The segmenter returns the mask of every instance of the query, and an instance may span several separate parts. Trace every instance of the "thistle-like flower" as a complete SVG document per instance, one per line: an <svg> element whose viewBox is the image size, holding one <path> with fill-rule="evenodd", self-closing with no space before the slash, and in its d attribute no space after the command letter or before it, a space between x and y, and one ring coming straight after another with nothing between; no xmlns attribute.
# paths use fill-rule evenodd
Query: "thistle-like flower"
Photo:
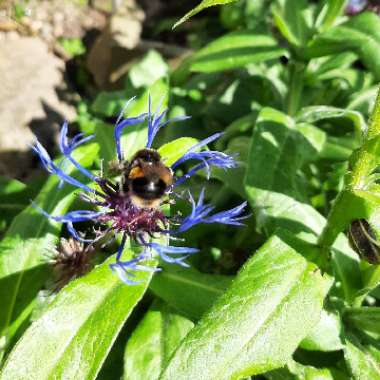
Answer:
<svg viewBox="0 0 380 380"><path fill-rule="evenodd" d="M210 168L213 166L225 169L236 167L236 162L232 156L218 151L202 150L205 146L220 137L222 133L217 133L194 145L180 158L169 167L165 166L159 154L152 146L155 136L161 128L170 123L186 119L182 117L165 121L166 111L152 113L150 98L148 113L129 118L123 118L123 111L117 120L114 131L119 172L120 176L115 180L96 175L82 166L74 159L72 154L75 148L90 140L92 136L77 135L69 142L67 122L61 129L59 146L64 160L59 164L54 163L43 146L37 141L33 147L48 172L58 176L62 183L67 183L81 189L80 197L91 204L92 210L75 210L59 216L51 215L39 208L40 212L51 219L65 224L69 232L76 241L92 244L108 235L122 236L115 261L110 267L126 284L136 284L134 271L155 271L160 270L147 265L147 261L153 257L158 257L167 262L187 266L184 260L199 250L195 248L158 244L156 238L163 237L177 239L177 235L200 223L218 223L239 226L247 216L242 216L246 202L230 210L211 214L215 207L204 203L204 190L201 191L198 201L189 193L189 200L192 205L191 215L183 217L172 217L165 215L161 207L165 203L171 203L176 187L204 168L210 176ZM129 162L124 159L121 142L122 133L125 128L145 122L148 121L148 136L146 148L138 151ZM122 261L122 253L128 238L142 247L140 254L128 261ZM92 182L94 186L85 184L64 172L64 161L70 162L80 172ZM75 229L76 222L90 222L97 226L93 236L84 236ZM177 177L173 174L177 167L190 160L197 162L185 175Z"/></svg>

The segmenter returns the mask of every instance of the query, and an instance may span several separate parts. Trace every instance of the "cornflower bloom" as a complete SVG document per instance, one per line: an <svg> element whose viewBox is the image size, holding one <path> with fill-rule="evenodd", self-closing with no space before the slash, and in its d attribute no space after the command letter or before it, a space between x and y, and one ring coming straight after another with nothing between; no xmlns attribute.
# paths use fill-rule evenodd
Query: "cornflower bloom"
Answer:
<svg viewBox="0 0 380 380"><path fill-rule="evenodd" d="M92 210L75 210L59 216L51 215L39 208L40 212L52 220L64 223L72 237L79 242L92 244L110 234L114 237L121 235L121 240L114 263L110 264L111 269L127 284L137 284L134 271L156 271L160 269L149 266L145 263L153 257L158 257L167 262L187 266L184 260L199 250L195 248L160 244L155 239L162 237L177 239L177 235L200 223L217 223L240 226L242 220L248 216L241 216L246 206L246 202L230 210L213 213L214 207L204 203L204 190L201 191L198 201L189 193L189 200L193 206L190 215L183 217L171 217L166 215L161 208L162 203L168 203L175 192L176 187L204 168L209 176L211 166L225 169L232 168L237 165L233 156L221 152L210 150L202 150L206 145L220 137L222 133L217 133L195 144L181 157L168 168L164 165L158 152L152 148L154 138L160 129L170 123L186 119L182 117L164 121L167 111L152 113L150 97L148 112L135 117L123 118L124 110L132 99L128 102L116 122L114 133L120 178L115 180L95 175L76 161L72 154L75 148L90 140L93 136L77 135L69 141L68 136L68 124L64 123L60 133L59 147L64 159L60 164L54 163L43 146L37 141L32 148L38 155L47 172L58 176L62 183L67 183L81 190L80 197L91 204ZM135 154L129 162L124 159L121 141L122 132L126 128L147 121L148 127L148 135L146 147ZM122 261L122 253L128 238L142 246L141 252L130 260ZM64 166L65 161L70 162L74 167L97 186L92 187L65 173ZM75 228L77 222L93 222L97 227L92 238L82 236ZM187 173L179 177L173 176L173 171L182 164L191 160L197 162ZM162 201L163 197L168 199Z"/></svg>

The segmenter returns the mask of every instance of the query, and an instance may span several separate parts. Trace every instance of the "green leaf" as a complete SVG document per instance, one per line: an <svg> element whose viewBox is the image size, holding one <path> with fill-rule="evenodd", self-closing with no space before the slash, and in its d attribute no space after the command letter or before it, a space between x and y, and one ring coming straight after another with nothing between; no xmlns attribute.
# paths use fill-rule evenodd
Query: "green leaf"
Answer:
<svg viewBox="0 0 380 380"><path fill-rule="evenodd" d="M159 79L166 76L168 72L168 66L161 56L158 52L154 50L150 50L139 63L133 66L132 67L129 72L129 77L132 83L135 88L144 87L150 86Z"/></svg>
<svg viewBox="0 0 380 380"><path fill-rule="evenodd" d="M231 3L236 1L238 0L203 0L198 6L194 8L186 14L178 21L174 24L173 29L175 28L186 21L193 16L200 12L206 8L211 7L217 5L221 5Z"/></svg>
<svg viewBox="0 0 380 380"><path fill-rule="evenodd" d="M66 53L70 55L72 57L74 57L82 55L86 52L86 48L81 38L60 38L59 37L58 42L62 47Z"/></svg>
<svg viewBox="0 0 380 380"><path fill-rule="evenodd" d="M264 375L267 379L272 380L340 380L345 380L348 378L339 378L334 375L330 369L324 368L317 368L300 364L292 360L288 363L287 367L272 371L269 372Z"/></svg>
<svg viewBox="0 0 380 380"><path fill-rule="evenodd" d="M266 35L259 35L253 32L246 31L240 32L241 31L228 34L217 39L202 49L193 56L190 70L197 72L215 72L239 68L247 65L251 63L260 62L278 58L284 55L287 55L287 51L283 48L279 47L275 39Z"/></svg>
<svg viewBox="0 0 380 380"><path fill-rule="evenodd" d="M343 11L346 4L346 0L327 0L324 5L316 21L316 25L320 31L326 30L332 26L338 17Z"/></svg>
<svg viewBox="0 0 380 380"><path fill-rule="evenodd" d="M304 0L278 0L276 5L272 7L273 18L275 24L283 36L287 39L290 44L297 46L302 46L308 41L311 36L312 27L311 26L311 6Z"/></svg>
<svg viewBox="0 0 380 380"><path fill-rule="evenodd" d="M116 159L116 146L114 140L114 126L108 123L100 121L95 121L95 137L96 141L99 145L100 149L100 156L102 160L106 163ZM135 126L130 126L129 128L134 129L137 127Z"/></svg>
<svg viewBox="0 0 380 380"><path fill-rule="evenodd" d="M165 165L170 166L185 154L187 150L198 142L198 140L194 138L186 137L181 138L177 139L161 146L158 150L159 154L160 154Z"/></svg>
<svg viewBox="0 0 380 380"><path fill-rule="evenodd" d="M308 336L301 342L300 347L307 350L316 351L321 351L326 352L339 350L343 348L340 336L341 332L341 322L338 316L323 309L321 315L321 317L319 321Z"/></svg>
<svg viewBox="0 0 380 380"><path fill-rule="evenodd" d="M186 334L193 328L194 324L189 320L182 316L177 314L163 302L155 302L146 314L133 333L127 344L124 359L124 380L138 380L145 379L154 380L158 379L162 370L167 363L170 357Z"/></svg>
<svg viewBox="0 0 380 380"><path fill-rule="evenodd" d="M346 340L346 345L344 351L345 359L354 379L357 380L376 380L380 379L380 363L379 359L380 353L378 350L376 357L370 347L364 346L358 342L358 340L352 336Z"/></svg>
<svg viewBox="0 0 380 380"><path fill-rule="evenodd" d="M315 158L317 152L322 149L319 132L314 128L298 126L292 118L274 109L264 108L259 115L253 133L245 181L245 186L249 201L254 209L258 225L271 232L277 227L282 227L293 230L319 233L323 225L323 218L312 207L307 204L306 196L298 182L298 172L304 163ZM295 226L290 225L290 219Z"/></svg>
<svg viewBox="0 0 380 380"><path fill-rule="evenodd" d="M221 296L231 283L232 277L228 276L206 274L198 272L194 269L182 269L171 266L166 266L164 270L155 275L150 285L150 289L158 296L179 312L184 315L195 321L201 318L204 313L208 311L217 298Z"/></svg>
<svg viewBox="0 0 380 380"><path fill-rule="evenodd" d="M108 117L116 116L122 109L126 101L126 95L125 91L117 91L109 92L101 91L96 97L94 101L91 105L91 111L100 115Z"/></svg>
<svg viewBox="0 0 380 380"><path fill-rule="evenodd" d="M349 119L353 123L357 136L361 138L362 134L366 131L367 125L361 113L359 112L328 106L311 106L302 108L295 117L298 122L305 122L313 124L318 121L326 119L336 119L334 118Z"/></svg>
<svg viewBox="0 0 380 380"><path fill-rule="evenodd" d="M17 329L28 316L31 311L30 305L46 279L46 257L55 246L60 232L61 224L50 221L31 205L14 219L7 233L0 244L0 297L2 304L0 311L0 339L5 343L3 348L7 346L10 340ZM61 189L57 188L60 180L55 176L49 178L35 201L37 205L50 213L57 215L65 213L74 199L73 188L68 184ZM90 166L93 162L98 149L95 143L76 150L75 157L82 166ZM28 307L29 312L24 314L24 309ZM68 168L67 173L71 173L73 169Z"/></svg>
<svg viewBox="0 0 380 380"><path fill-rule="evenodd" d="M300 342L311 330L319 320L324 298L332 282L321 276L314 264L309 263L301 256L277 237L273 237L248 261L225 294L216 302L212 308L187 335L159 379L206 379L211 380L236 379L265 372L286 365Z"/></svg>
<svg viewBox="0 0 380 380"><path fill-rule="evenodd" d="M354 51L360 57L362 61L378 80L380 76L380 18L374 13L370 12L366 12L350 18L347 22L332 28L328 29L323 33L317 35L309 44L307 48L303 51L304 56L308 58L317 57L335 54L346 51Z"/></svg>
<svg viewBox="0 0 380 380"><path fill-rule="evenodd" d="M40 380L57 378L78 379L95 379L115 340L126 319L145 292L151 278L152 272L136 272L136 281L142 280L140 284L132 286L125 285L109 268L109 264L114 261L112 257L96 268L86 276L72 282L59 293L42 317L32 324L10 354L0 374L2 380L10 379L15 380L33 377ZM129 250L126 256L131 257L134 252Z"/></svg>
<svg viewBox="0 0 380 380"><path fill-rule="evenodd" d="M325 256L318 252L320 248L315 245L326 223L325 218L312 207L303 191L304 187L299 184L298 178L303 164L315 159L318 152L322 147L321 137L315 127L311 128L296 124L292 118L278 111L265 107L259 114L252 138L245 181L245 189L247 193L248 200L253 208L257 226L269 234L279 228L292 232L295 239L304 244L298 248L301 253L310 259L325 265ZM358 257L349 246L347 239L342 234L334 246L333 257L334 268L341 283L345 298L351 302L362 285Z"/></svg>
<svg viewBox="0 0 380 380"><path fill-rule="evenodd" d="M345 320L346 320L357 328L363 330L380 334L380 307L361 307L359 308L351 308L346 310L344 316Z"/></svg>
<svg viewBox="0 0 380 380"><path fill-rule="evenodd" d="M12 179L6 177L0 176L0 232L4 228L11 222L14 217L30 204L30 200L35 196L36 190L31 186L27 186L18 180Z"/></svg>

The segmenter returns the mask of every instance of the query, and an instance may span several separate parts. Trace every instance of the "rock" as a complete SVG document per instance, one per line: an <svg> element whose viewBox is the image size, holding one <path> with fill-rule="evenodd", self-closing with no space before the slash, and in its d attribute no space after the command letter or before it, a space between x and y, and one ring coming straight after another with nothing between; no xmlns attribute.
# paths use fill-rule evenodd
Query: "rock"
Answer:
<svg viewBox="0 0 380 380"><path fill-rule="evenodd" d="M139 8L130 0L127 6L118 10L118 12L110 16L106 27L95 42L89 53L87 60L87 67L93 75L96 83L101 89L112 89L117 81L124 74L120 73L120 68L125 67L125 64L141 54L135 50L139 46L142 30L142 23L144 19L144 12Z"/></svg>
<svg viewBox="0 0 380 380"><path fill-rule="evenodd" d="M53 145L58 127L66 118L69 122L75 118L75 108L60 99L68 90L64 83L63 72L64 66L63 62L49 52L46 44L37 37L25 37L14 35L10 38L6 35L0 42L0 96L0 175L8 174L13 177L22 177L28 169L26 155L30 150L29 146L34 140L34 133L45 143Z"/></svg>

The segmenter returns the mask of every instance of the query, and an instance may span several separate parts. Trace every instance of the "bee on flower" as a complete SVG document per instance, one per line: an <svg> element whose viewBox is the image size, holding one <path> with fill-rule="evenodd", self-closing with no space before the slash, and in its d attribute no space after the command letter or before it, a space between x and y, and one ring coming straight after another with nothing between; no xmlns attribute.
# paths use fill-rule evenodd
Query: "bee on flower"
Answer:
<svg viewBox="0 0 380 380"><path fill-rule="evenodd" d="M151 113L151 101L149 97L148 112L135 117L124 118L122 112L115 124L114 133L117 161L117 169L120 175L115 180L96 175L80 165L73 157L72 153L79 146L90 140L93 136L77 135L69 141L67 122L61 128L59 146L64 160L69 161L80 172L92 182L94 186L85 184L65 173L63 165L54 163L44 147L37 141L33 147L48 172L59 177L62 182L72 185L81 190L80 197L92 206L92 210L75 210L59 216L51 215L39 208L40 212L52 220L64 223L72 237L77 241L91 245L109 235L121 236L120 242L114 263L110 264L111 269L127 284L136 284L134 271L155 271L160 270L146 265L147 260L157 256L167 262L187 266L184 260L189 256L198 252L197 248L161 244L157 242L160 237L176 239L178 235L201 223L217 223L240 226L247 215L242 215L247 204L245 202L229 210L213 213L214 206L204 203L204 189L196 201L190 192L188 198L193 210L189 215L174 219L164 213L162 206L173 201L176 194L176 188L202 169L206 170L208 177L212 166L225 169L234 168L237 164L233 156L217 151L202 149L220 137L223 133L216 133L192 146L176 161L170 167L165 165L156 149L152 148L155 137L160 129L169 124L183 120L188 117L181 117L165 121L166 111ZM125 159L121 141L124 128L147 121L148 125L148 135L146 147L138 152L129 160ZM122 261L122 253L128 239L141 246L141 252L130 260ZM77 222L91 222L97 226L95 235L91 238L82 236L75 228ZM184 175L177 177L174 173L179 166L188 161L195 162L194 166ZM126 107L133 99L127 102Z"/></svg>

